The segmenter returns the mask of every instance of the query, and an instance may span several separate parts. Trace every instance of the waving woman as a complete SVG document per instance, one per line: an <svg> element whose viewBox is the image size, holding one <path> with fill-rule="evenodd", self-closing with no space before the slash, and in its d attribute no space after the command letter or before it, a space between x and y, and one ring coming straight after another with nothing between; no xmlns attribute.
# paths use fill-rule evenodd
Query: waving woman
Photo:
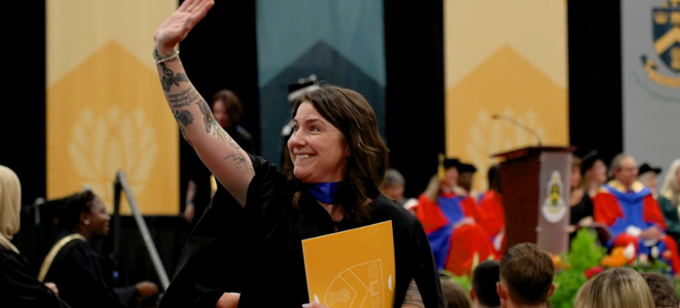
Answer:
<svg viewBox="0 0 680 308"><path fill-rule="evenodd" d="M191 84L174 48L207 13L214 1L188 0L158 29L155 36L156 48L154 53L162 86L171 111L178 123L185 138L221 184L206 212L190 236L171 284L159 307L299 307L309 302L301 240L390 220L392 220L396 267L395 307L400 307L412 279L418 285L426 307L443 307L438 275L425 232L413 215L394 206L393 202L378 191L387 167L387 149L377 130L377 118L367 101L359 94L350 90L328 85L304 95L294 103L292 135L288 142L284 172L280 173L272 163L244 152L217 123L206 103ZM206 56L219 57L218 51L206 48Z"/></svg>

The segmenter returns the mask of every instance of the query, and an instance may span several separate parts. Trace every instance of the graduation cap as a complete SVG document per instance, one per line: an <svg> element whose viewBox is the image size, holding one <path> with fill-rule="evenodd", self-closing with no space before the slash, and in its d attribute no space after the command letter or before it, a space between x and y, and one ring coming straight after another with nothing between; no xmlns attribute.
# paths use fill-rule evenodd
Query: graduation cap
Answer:
<svg viewBox="0 0 680 308"><path fill-rule="evenodd" d="M663 168L657 167L651 167L648 163L644 163L639 167L639 171L638 176L644 175L643 174L651 171L658 175L659 174L661 173L662 169Z"/></svg>
<svg viewBox="0 0 680 308"><path fill-rule="evenodd" d="M477 170L475 166L471 164L460 163L458 167L458 171L459 173L468 172L475 173Z"/></svg>
<svg viewBox="0 0 680 308"><path fill-rule="evenodd" d="M597 150L593 150L585 154L582 158L581 156L582 161L581 172L583 174L592 167L594 163L598 160L602 160L602 158L599 154Z"/></svg>
<svg viewBox="0 0 680 308"><path fill-rule="evenodd" d="M318 89L319 87L316 75L312 74L307 78L300 78L297 83L292 84L288 86L288 98L287 96L288 101L292 103L294 101L304 93Z"/></svg>
<svg viewBox="0 0 680 308"><path fill-rule="evenodd" d="M455 168L459 169L461 164L459 159L455 158L446 158L445 155L440 153L439 156L439 162L437 172L440 179L443 179L445 175L445 170L452 167L457 167Z"/></svg>

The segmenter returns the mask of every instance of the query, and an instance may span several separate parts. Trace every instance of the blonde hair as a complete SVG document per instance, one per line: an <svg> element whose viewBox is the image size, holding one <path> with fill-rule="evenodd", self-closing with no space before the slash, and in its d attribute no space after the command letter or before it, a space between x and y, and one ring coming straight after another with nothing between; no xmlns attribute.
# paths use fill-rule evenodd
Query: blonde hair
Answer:
<svg viewBox="0 0 680 308"><path fill-rule="evenodd" d="M669 199L674 207L680 206L680 185L676 178L676 174L680 166L680 158L673 161L666 175L661 189L659 195L663 196Z"/></svg>
<svg viewBox="0 0 680 308"><path fill-rule="evenodd" d="M18 254L19 252L15 246L11 242L13 235L19 231L20 225L21 193L21 188L19 180L16 174L10 169L4 166L0 165L0 245Z"/></svg>
<svg viewBox="0 0 680 308"><path fill-rule="evenodd" d="M593 278L581 287L576 297L574 304L574 308L656 308L652 294L644 278L634 270L626 268L613 268L605 271Z"/></svg>

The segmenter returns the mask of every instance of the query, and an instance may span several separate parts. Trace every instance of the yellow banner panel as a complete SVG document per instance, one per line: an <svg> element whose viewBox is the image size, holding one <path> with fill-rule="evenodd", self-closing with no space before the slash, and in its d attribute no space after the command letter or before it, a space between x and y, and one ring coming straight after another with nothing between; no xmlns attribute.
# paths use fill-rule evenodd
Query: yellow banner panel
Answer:
<svg viewBox="0 0 680 308"><path fill-rule="evenodd" d="M559 0L534 1L530 0L505 1L485 0L470 1L462 0L444 0L445 20L446 101L445 105L446 127L446 148L447 156L460 158L475 165L478 171L474 181L473 191L483 191L487 189L486 173L491 165L498 162L488 157L492 154L525 146L536 145L536 137L506 121L492 119L493 115L510 118L535 131L540 137L544 145L567 145L569 141L568 130L568 116L566 2Z"/></svg>
<svg viewBox="0 0 680 308"><path fill-rule="evenodd" d="M175 10L177 4L174 0L138 1L76 1L57 0L48 2L48 55L47 64L48 78L47 101L47 199L58 198L89 187L111 208L113 201L113 182L117 169L124 172L143 214L178 214L179 195L178 136L176 123L168 112L151 55L154 29ZM121 212L130 213L124 197Z"/></svg>

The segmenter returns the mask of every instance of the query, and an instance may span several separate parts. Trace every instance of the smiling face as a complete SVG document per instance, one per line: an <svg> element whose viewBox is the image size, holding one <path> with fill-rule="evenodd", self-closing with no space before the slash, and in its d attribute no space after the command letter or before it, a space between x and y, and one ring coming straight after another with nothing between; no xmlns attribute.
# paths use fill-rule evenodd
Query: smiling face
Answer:
<svg viewBox="0 0 680 308"><path fill-rule="evenodd" d="M311 103L303 102L297 110L294 120L293 133L288 141L290 156L294 166L293 173L296 178L306 183L342 182L344 178L344 171L349 153L349 147L342 132L321 116Z"/></svg>

